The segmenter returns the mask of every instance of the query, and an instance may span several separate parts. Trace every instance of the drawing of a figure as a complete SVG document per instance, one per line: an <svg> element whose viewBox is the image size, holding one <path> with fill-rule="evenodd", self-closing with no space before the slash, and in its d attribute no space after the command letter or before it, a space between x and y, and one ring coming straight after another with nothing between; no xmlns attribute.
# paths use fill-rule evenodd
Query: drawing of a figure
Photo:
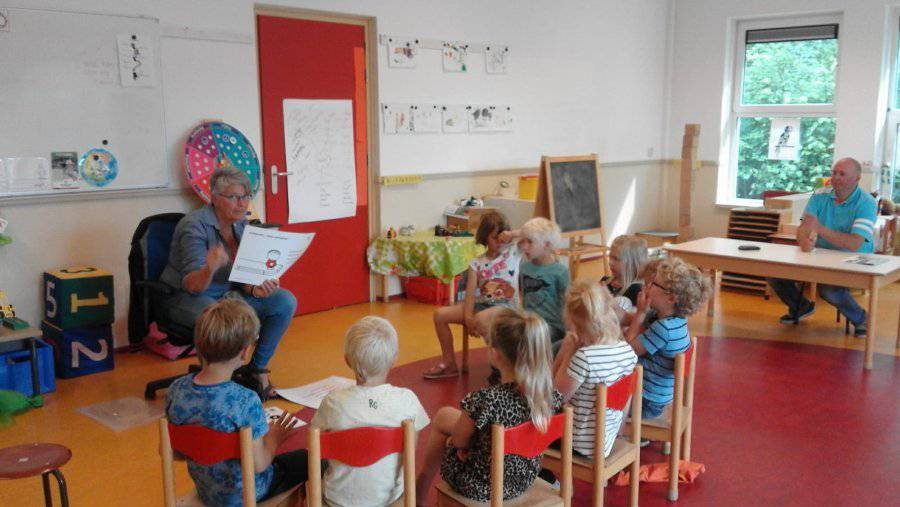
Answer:
<svg viewBox="0 0 900 507"><path fill-rule="evenodd" d="M282 266L278 261L282 253L278 250L272 249L267 254L267 260L265 261L266 273L269 276L275 276L280 270Z"/></svg>
<svg viewBox="0 0 900 507"><path fill-rule="evenodd" d="M775 153L776 157L778 157L782 148L787 147L791 147L788 144L792 130L793 130L791 125L786 125L783 131L780 135L777 143L775 147Z"/></svg>

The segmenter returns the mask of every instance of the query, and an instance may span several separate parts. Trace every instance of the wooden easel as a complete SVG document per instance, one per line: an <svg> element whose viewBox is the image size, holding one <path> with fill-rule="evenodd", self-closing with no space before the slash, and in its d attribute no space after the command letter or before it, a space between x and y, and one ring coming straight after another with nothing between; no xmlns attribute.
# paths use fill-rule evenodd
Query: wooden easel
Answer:
<svg viewBox="0 0 900 507"><path fill-rule="evenodd" d="M602 214L598 218L599 227L584 229L563 231L562 236L569 239L569 246L564 248L557 248L556 253L567 257L571 280L575 280L578 274L581 258L587 255L601 254L604 265L604 272L609 274L608 248L605 243ZM559 157L542 156L534 215L536 217L544 217L558 223L554 199L553 182L550 172L551 164L592 161L596 172L597 212L602 213L602 198L598 158L596 154L592 154L585 156ZM599 234L601 239L599 245L584 242L584 236Z"/></svg>
<svg viewBox="0 0 900 507"><path fill-rule="evenodd" d="M691 240L694 234L691 216L691 205L693 185L694 171L699 169L700 163L698 156L698 144L700 129L700 124L686 124L684 130L680 169L679 219L678 229L679 233L678 240L682 242Z"/></svg>

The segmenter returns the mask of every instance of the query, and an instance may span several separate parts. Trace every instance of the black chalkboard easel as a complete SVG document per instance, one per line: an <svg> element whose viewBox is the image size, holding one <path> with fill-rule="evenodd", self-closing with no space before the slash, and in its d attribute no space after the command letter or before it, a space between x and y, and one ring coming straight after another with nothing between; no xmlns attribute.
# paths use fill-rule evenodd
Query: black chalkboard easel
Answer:
<svg viewBox="0 0 900 507"><path fill-rule="evenodd" d="M560 157L542 157L537 196L535 206L535 216L547 217L559 225L563 236L569 238L570 244L568 248L559 250L559 253L569 258L570 273L573 279L577 276L577 269L582 255L598 253L603 255L604 262L608 262L602 216L601 182L598 158L596 154L582 156ZM600 245L584 244L584 236L599 234L601 239Z"/></svg>

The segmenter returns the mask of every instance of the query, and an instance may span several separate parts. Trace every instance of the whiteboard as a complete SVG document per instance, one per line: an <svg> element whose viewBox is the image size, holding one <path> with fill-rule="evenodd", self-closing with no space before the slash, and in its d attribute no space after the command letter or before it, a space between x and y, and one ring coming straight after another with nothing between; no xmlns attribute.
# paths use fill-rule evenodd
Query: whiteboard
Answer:
<svg viewBox="0 0 900 507"><path fill-rule="evenodd" d="M77 189L55 190L48 188L12 191L8 186L0 186L0 196L82 193L169 186L169 172L164 161L165 151L164 108L158 49L160 30L158 19L100 14L0 7L8 17L7 29L0 33L0 158L43 158L49 162L53 152L75 152L79 157L90 149L101 148L112 152L118 163L118 175L107 186L95 187L82 182ZM122 40L139 41L142 51L142 68L123 70L118 46ZM137 81L123 87L124 74L131 75L133 70Z"/></svg>

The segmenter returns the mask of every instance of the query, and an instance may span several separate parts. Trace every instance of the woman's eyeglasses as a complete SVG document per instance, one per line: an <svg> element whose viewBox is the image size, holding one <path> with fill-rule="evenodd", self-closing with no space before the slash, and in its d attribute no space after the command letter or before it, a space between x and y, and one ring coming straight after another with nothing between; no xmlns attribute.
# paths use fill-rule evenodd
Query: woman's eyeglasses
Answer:
<svg viewBox="0 0 900 507"><path fill-rule="evenodd" d="M252 198L252 195L248 194L241 195L237 194L216 194L221 197L231 201L231 202L248 201Z"/></svg>
<svg viewBox="0 0 900 507"><path fill-rule="evenodd" d="M652 280L651 285L658 287L661 290L666 293L668 293L671 291L670 290L658 283Z"/></svg>

